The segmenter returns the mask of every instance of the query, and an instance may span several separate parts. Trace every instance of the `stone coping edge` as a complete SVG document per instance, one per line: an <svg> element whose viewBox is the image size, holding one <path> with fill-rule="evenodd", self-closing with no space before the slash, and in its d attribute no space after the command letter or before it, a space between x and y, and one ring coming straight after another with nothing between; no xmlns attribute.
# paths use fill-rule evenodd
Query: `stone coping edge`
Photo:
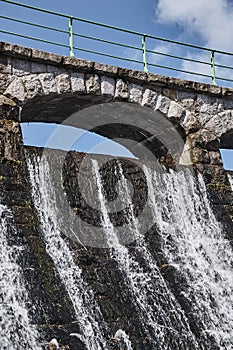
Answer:
<svg viewBox="0 0 233 350"><path fill-rule="evenodd" d="M5 42L0 42L0 50L3 56L16 57L20 59L34 61L43 64L47 64L67 69L71 69L74 71L82 71L95 74L102 74L109 76L125 79L135 82L139 82L165 88L166 87L172 89L193 91L210 95L218 96L233 97L233 88L222 87L188 80L181 80L181 79L144 72L100 63L56 54L43 51Z"/></svg>

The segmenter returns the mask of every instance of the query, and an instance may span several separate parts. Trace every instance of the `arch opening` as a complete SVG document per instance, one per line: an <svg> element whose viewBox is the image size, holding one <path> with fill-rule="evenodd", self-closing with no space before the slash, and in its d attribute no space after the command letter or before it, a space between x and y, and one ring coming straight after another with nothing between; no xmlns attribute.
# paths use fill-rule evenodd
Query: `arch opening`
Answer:
<svg viewBox="0 0 233 350"><path fill-rule="evenodd" d="M101 147L98 147L98 152L108 154L110 150L116 144L110 143L107 139L111 140L122 146L120 155L134 157L145 160L161 160L169 158L170 163L179 163L179 159L184 149L184 132L181 127L169 120L158 110L154 111L147 107L141 106L135 103L119 101L108 101L110 97L93 95L76 97L78 96L69 96L58 97L42 96L33 102L31 101L24 106L22 111L21 118L21 122L35 122L54 123L59 124L52 134L45 147L53 148L55 143L67 142L63 135L62 127L67 126L88 131L87 135L91 141L91 133L93 138L92 143L97 134L105 138L97 142L102 143L107 142L106 150L101 152ZM76 141L74 135L69 139L65 149L70 149ZM86 150L88 141L84 148L75 148L80 151Z"/></svg>

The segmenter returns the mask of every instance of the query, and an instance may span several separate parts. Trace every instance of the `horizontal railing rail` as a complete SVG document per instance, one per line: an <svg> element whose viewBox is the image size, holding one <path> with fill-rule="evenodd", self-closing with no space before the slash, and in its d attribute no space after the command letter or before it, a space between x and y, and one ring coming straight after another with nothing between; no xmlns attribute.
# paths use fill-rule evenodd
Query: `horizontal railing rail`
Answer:
<svg viewBox="0 0 233 350"><path fill-rule="evenodd" d="M191 76L211 79L213 85L217 85L217 81L233 83L232 71L233 67L225 63L231 58L233 58L233 53L172 40L109 25L48 10L10 0L0 0L10 6L19 7L49 15L67 20L65 29L53 27L44 23L38 23L29 21L21 18L17 18L2 14L0 16L2 25L14 23L17 25L27 26L44 30L54 33L65 35L62 42L51 40L38 34L36 36L23 33L24 27L20 27L21 31L12 30L8 30L4 27L0 29L3 34L22 38L36 42L39 42L63 48L68 49L71 57L75 56L76 52L82 52L107 58L141 65L141 68L146 72L158 73L155 68L160 69L164 71L181 73ZM108 31L105 35L109 36L109 31L131 36L126 42L118 42L118 40L107 40L106 37L101 37L80 32L74 29L74 23L80 23L94 26L95 29L100 28ZM173 45L173 50L180 52L184 49L191 50L193 52L186 51L179 54L173 54L149 48L146 48L149 43L155 47L157 43L161 44ZM199 69L189 69L184 65L188 63L196 64ZM79 39L83 41L92 43L92 47L80 45ZM116 53L114 48L118 48L126 50L125 55ZM209 60L194 58L198 55L199 57L209 53ZM162 59L167 59L173 61L168 64L158 63ZM102 45L109 45L101 50L98 47ZM137 43L140 38L140 45L133 43ZM95 44L99 44L97 49ZM215 73L217 68L218 74ZM218 55L218 63L216 57Z"/></svg>

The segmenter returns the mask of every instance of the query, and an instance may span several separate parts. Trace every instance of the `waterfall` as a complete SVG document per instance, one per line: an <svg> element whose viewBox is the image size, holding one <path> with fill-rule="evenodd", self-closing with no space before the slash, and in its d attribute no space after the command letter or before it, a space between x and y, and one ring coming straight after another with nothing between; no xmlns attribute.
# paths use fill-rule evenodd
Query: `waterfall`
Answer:
<svg viewBox="0 0 233 350"><path fill-rule="evenodd" d="M62 222L63 213L59 211L58 206L59 197L57 199L52 180L52 175L50 167L46 157L41 158L27 155L27 162L31 181L34 204L38 212L44 234L44 238L46 245L46 251L52 259L69 296L73 304L80 330L75 333L71 333L70 336L77 336L85 345L87 350L100 350L106 348L105 341L103 336L104 330L104 324L100 310L94 299L93 291L88 286L82 276L82 270L74 261L71 250L68 244L63 237L62 232L63 231Z"/></svg>
<svg viewBox="0 0 233 350"><path fill-rule="evenodd" d="M96 179L97 186L99 193L100 206L102 211L102 216L103 228L105 229L111 251L111 257L116 260L122 273L125 275L126 282L132 292L135 305L138 307L144 328L145 335L150 338L152 343L156 344L156 349L174 349L174 345L178 347L182 339L183 343L187 342L191 344L193 349L198 349L198 345L190 329L186 318L179 305L177 304L173 295L169 290L150 252L147 248L145 241L144 236L140 234L137 223L137 219L133 216L130 194L130 189L120 167L120 173L121 187L118 195L129 204L132 212L128 214L132 219L128 229L134 231L134 235L137 239L135 250L143 258L146 269L142 266L131 251L125 246L120 244L113 225L110 220L105 199L103 193L103 186L101 180L98 163L96 160L92 160L93 172ZM168 318L169 310L176 310L175 316Z"/></svg>
<svg viewBox="0 0 233 350"><path fill-rule="evenodd" d="M119 275L115 281L120 284L111 289L108 279L108 286L114 304L112 314L118 306L117 298L130 297L129 308L135 311L136 327L130 324L131 320L124 320L124 310L120 309L115 319L111 314L111 320L105 320L99 306L94 292L85 279L85 274L75 258L71 240L64 232L72 228L72 216L67 218L57 186L52 167L49 159L28 153L27 160L34 202L42 226L47 252L51 258L75 310L77 321L77 332L69 334L79 338L87 350L95 350L112 349L111 340L114 349L140 350L144 340L151 350L228 350L233 348L233 258L232 247L221 226L216 220L209 203L204 182L201 176L195 176L187 169L176 171L158 171L158 167L149 163L140 165L147 184L147 210L136 216L132 193L134 189L119 160L114 171L117 200L113 195L109 201L104 182L109 179L101 171L101 163L97 157L91 161L91 172L88 164L88 176L93 177L93 187L88 180L91 195L88 210L93 201L95 217L106 241L107 256L114 269L110 272ZM117 225L113 215L114 206L119 209L119 202L121 207L127 207L127 218L123 226ZM131 243L124 244L119 233L119 227L124 234L134 238ZM84 199L79 193L70 199L78 206ZM80 191L76 183L72 178L70 192ZM148 220L152 220L151 228L143 232L142 227ZM137 343L137 332L139 328L141 340ZM76 169L75 156L70 163ZM117 317L123 315L119 324ZM97 232L94 227L90 234ZM63 178L58 181L61 187Z"/></svg>
<svg viewBox="0 0 233 350"><path fill-rule="evenodd" d="M210 207L203 179L199 176L198 181L187 171L177 173L173 171L161 175L144 168L149 186L149 199L154 210L155 220L163 240L163 251L168 261L186 281L182 294L185 301L189 304L194 321L199 320L202 324L202 337L213 337L219 349L233 349L233 256L232 247L222 231L221 225L216 220Z"/></svg>
<svg viewBox="0 0 233 350"><path fill-rule="evenodd" d="M35 326L32 324L29 316L28 307L31 307L23 277L23 273L17 262L23 252L23 246L9 243L9 239L16 238L17 234L16 230L14 226L11 211L4 205L0 204L0 346L1 350L38 350L43 348L40 345L38 332Z"/></svg>

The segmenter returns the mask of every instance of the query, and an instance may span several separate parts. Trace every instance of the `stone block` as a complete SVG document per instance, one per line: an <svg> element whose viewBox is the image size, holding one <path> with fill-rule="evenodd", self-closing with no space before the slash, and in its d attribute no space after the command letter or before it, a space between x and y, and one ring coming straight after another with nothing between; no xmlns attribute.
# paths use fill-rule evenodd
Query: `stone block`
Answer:
<svg viewBox="0 0 233 350"><path fill-rule="evenodd" d="M158 93L152 90L150 90L149 88L145 90L143 94L142 102L142 106L152 107L150 108L155 109Z"/></svg>
<svg viewBox="0 0 233 350"><path fill-rule="evenodd" d="M39 79L37 75L33 76L34 75L28 75L30 76L26 76L23 78L23 82L27 93L27 98L29 98L31 99L38 95L41 95L43 91L42 92L42 87Z"/></svg>
<svg viewBox="0 0 233 350"><path fill-rule="evenodd" d="M6 43L7 42L2 42L1 45L1 50L4 54L8 54L10 56L15 56L25 58L23 57L30 58L32 54L32 49L14 44Z"/></svg>
<svg viewBox="0 0 233 350"><path fill-rule="evenodd" d="M57 65L61 64L62 60L62 56L51 53L45 52L41 50L32 49L32 59L41 62L39 63L48 64L52 64Z"/></svg>
<svg viewBox="0 0 233 350"><path fill-rule="evenodd" d="M113 66L99 63L98 62L94 62L94 72L98 74L98 73L102 73L109 76L113 76L117 75L118 71L118 67L117 66Z"/></svg>
<svg viewBox="0 0 233 350"><path fill-rule="evenodd" d="M86 91L85 86L84 73L80 73L74 72L70 74L71 83L71 87L73 92L85 93Z"/></svg>
<svg viewBox="0 0 233 350"><path fill-rule="evenodd" d="M172 120L178 123L181 119L181 118L185 117L186 113L185 109L183 108L177 103L173 101L171 101L168 112L167 117Z"/></svg>
<svg viewBox="0 0 233 350"><path fill-rule="evenodd" d="M71 92L71 87L70 76L67 74L60 74L56 76L55 79L58 93L60 94L64 93Z"/></svg>
<svg viewBox="0 0 233 350"><path fill-rule="evenodd" d="M186 134L189 134L197 131L201 126L199 121L197 117L193 114L188 111L187 110L185 116L180 119L180 124L183 128L185 130Z"/></svg>
<svg viewBox="0 0 233 350"><path fill-rule="evenodd" d="M206 123L205 128L216 135L216 137L221 137L221 136L229 131L233 130L233 111L231 110L227 110L223 112L222 112L210 119L208 123Z"/></svg>
<svg viewBox="0 0 233 350"><path fill-rule="evenodd" d="M82 71L90 71L93 69L94 63L90 61L86 60L84 60L72 57L63 57L63 61L62 64L65 68L69 68Z"/></svg>
<svg viewBox="0 0 233 350"><path fill-rule="evenodd" d="M47 72L47 68L46 64L34 62L32 62L31 67L31 73L45 73Z"/></svg>
<svg viewBox="0 0 233 350"><path fill-rule="evenodd" d="M54 75L51 73L42 73L38 75L38 77L41 83L43 92L46 96L47 95L51 93L55 93L57 92L57 88Z"/></svg>
<svg viewBox="0 0 233 350"><path fill-rule="evenodd" d="M31 68L32 62L29 60L25 60L16 58L12 58L12 63L11 61L13 75L20 76L22 76L30 74L31 70Z"/></svg>
<svg viewBox="0 0 233 350"><path fill-rule="evenodd" d="M0 95L0 118L3 119L13 119L18 120L19 112L19 108L16 103L12 100L6 97L7 96ZM2 129L1 130L2 132Z"/></svg>
<svg viewBox="0 0 233 350"><path fill-rule="evenodd" d="M122 80L123 79L119 79L116 81L115 98L128 99L129 93L128 87L128 83Z"/></svg>
<svg viewBox="0 0 233 350"><path fill-rule="evenodd" d="M25 87L23 83L21 78L16 77L9 85L6 90L4 94L10 98L15 98L19 101L24 101L27 95L26 92Z"/></svg>
<svg viewBox="0 0 233 350"><path fill-rule="evenodd" d="M143 89L143 87L139 85L134 84L130 84L129 89L129 101L132 102L140 104L142 103Z"/></svg>
<svg viewBox="0 0 233 350"><path fill-rule="evenodd" d="M86 85L87 94L88 93L100 95L101 92L100 79L98 75L91 75L87 74L85 83Z"/></svg>
<svg viewBox="0 0 233 350"><path fill-rule="evenodd" d="M102 95L109 95L114 96L115 90L115 79L109 77L103 76L101 78L101 91Z"/></svg>
<svg viewBox="0 0 233 350"><path fill-rule="evenodd" d="M209 151L210 163L214 165L223 165L223 164L220 152L218 151Z"/></svg>
<svg viewBox="0 0 233 350"><path fill-rule="evenodd" d="M167 115L170 105L171 101L166 97L162 95L159 95L157 101L156 106L156 110L158 110L164 114Z"/></svg>

